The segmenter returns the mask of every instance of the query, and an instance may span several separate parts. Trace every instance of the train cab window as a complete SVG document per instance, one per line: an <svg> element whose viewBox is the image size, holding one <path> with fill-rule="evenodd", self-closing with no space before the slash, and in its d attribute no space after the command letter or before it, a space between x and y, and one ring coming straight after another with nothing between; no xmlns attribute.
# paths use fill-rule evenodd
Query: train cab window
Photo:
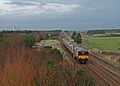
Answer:
<svg viewBox="0 0 120 86"><path fill-rule="evenodd" d="M79 55L83 55L83 53L79 51L78 54Z"/></svg>
<svg viewBox="0 0 120 86"><path fill-rule="evenodd" d="M88 55L89 55L89 52L86 52L83 54Z"/></svg>

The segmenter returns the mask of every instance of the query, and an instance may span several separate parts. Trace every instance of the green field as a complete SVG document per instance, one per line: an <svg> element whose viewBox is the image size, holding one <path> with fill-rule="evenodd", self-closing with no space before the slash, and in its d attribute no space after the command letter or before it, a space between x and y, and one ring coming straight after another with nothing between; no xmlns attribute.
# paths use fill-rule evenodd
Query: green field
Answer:
<svg viewBox="0 0 120 86"><path fill-rule="evenodd" d="M120 37L100 37L88 36L84 36L83 39L84 43L88 43L86 44L88 48L98 49L99 50L112 51L118 51L119 50L120 52Z"/></svg>

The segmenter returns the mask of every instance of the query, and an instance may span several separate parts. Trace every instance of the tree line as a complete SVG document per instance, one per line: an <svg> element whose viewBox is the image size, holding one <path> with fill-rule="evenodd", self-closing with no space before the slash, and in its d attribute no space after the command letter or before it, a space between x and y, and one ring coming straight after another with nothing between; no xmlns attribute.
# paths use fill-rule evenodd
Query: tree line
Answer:
<svg viewBox="0 0 120 86"><path fill-rule="evenodd" d="M81 42L82 44L82 37L80 33L73 32L72 36L71 37L74 41L75 42L80 44Z"/></svg>
<svg viewBox="0 0 120 86"><path fill-rule="evenodd" d="M105 34L105 31L103 30L90 30L86 33L89 35L98 34Z"/></svg>
<svg viewBox="0 0 120 86"><path fill-rule="evenodd" d="M112 33L120 33L120 29L105 29L101 30L88 30L87 33L89 35L99 34Z"/></svg>

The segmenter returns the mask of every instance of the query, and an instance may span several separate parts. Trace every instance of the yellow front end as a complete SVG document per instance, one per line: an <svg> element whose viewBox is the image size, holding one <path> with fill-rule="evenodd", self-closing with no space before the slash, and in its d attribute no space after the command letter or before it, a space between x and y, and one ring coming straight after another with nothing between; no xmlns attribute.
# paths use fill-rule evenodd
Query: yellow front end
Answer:
<svg viewBox="0 0 120 86"><path fill-rule="evenodd" d="M88 59L90 57L88 56L79 56L79 59Z"/></svg>

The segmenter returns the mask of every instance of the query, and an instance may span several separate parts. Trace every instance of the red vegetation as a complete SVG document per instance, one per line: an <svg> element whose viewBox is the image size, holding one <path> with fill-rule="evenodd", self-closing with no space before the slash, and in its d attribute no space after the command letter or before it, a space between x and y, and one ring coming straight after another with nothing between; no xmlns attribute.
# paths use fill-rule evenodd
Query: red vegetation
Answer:
<svg viewBox="0 0 120 86"><path fill-rule="evenodd" d="M10 51L7 53L6 54L6 60L2 66L0 68L0 85L3 86L33 86L36 75L36 68L34 64L34 60L32 59L31 55L26 55L25 47L22 47L18 52L17 50L15 54L17 55L14 55L14 51L10 54L9 55Z"/></svg>

